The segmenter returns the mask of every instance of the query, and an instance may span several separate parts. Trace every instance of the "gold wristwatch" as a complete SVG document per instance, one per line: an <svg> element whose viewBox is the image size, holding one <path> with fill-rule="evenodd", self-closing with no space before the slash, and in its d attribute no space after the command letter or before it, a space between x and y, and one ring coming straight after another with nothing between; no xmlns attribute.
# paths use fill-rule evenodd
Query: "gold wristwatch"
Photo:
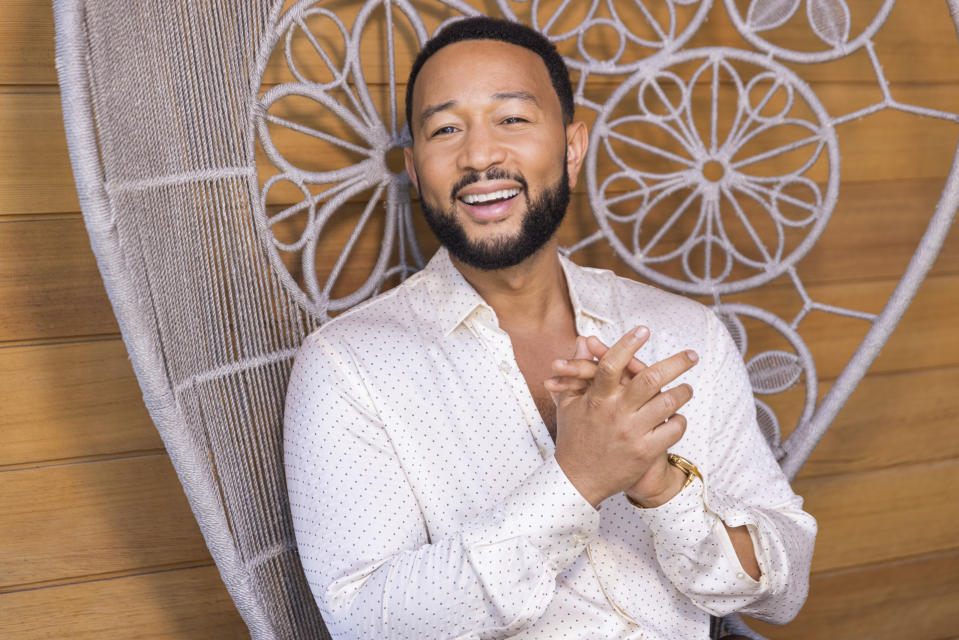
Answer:
<svg viewBox="0 0 959 640"><path fill-rule="evenodd" d="M686 479L680 490L680 492L688 487L696 477L703 481L702 475L694 463L683 457L672 453L667 453L667 462L683 471L686 475ZM627 494L624 494L631 505L643 509L648 508L636 501Z"/></svg>

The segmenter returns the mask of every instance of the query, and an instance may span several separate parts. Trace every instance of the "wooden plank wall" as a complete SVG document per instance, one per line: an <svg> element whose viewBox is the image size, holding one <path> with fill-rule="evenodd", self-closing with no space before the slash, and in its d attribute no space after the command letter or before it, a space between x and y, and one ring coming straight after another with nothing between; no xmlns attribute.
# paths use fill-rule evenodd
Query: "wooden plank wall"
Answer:
<svg viewBox="0 0 959 640"><path fill-rule="evenodd" d="M246 633L205 548L168 459L144 409L84 231L65 147L54 64L52 14L48 1L6 0L0 13L0 638L234 638ZM959 330L959 232L953 231L939 260L896 333L795 483L820 525L810 600L796 621L786 627L760 627L770 638L948 638L959 630L959 504L952 489L959 483ZM839 206L824 241L802 263L801 272L815 299L878 311L904 267L938 197L959 137L959 125L888 112L842 126L839 139L847 146ZM895 95L908 102L954 110L959 108L959 48L944 1L899 5L876 44ZM828 109L841 109L876 91L863 54L849 61L799 70L819 91ZM821 388L827 389L864 332L862 325L811 318L802 330L818 360ZM695 44L723 43L742 47L718 2ZM581 188L562 232L566 241L594 227ZM786 286L762 294L765 305L785 310L796 303ZM624 270L610 255L591 252L588 261ZM878 2L856 0L852 13L873 12ZM371 67L368 79L382 79L382 71Z"/></svg>

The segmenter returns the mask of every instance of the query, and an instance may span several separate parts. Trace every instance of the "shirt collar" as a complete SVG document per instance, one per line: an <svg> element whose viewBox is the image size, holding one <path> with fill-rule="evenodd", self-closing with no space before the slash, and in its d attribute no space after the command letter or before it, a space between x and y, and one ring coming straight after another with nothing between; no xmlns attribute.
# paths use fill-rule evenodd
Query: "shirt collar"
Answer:
<svg viewBox="0 0 959 640"><path fill-rule="evenodd" d="M595 282L591 281L595 270L577 265L560 252L560 262L565 274L572 305L576 316L586 315L603 324L613 324L614 320L608 315L608 310L612 307L609 297L609 290L605 287L597 287ZM603 313L600 309L606 309L607 313Z"/></svg>
<svg viewBox="0 0 959 640"><path fill-rule="evenodd" d="M430 297L435 306L430 312L446 337L480 309L487 309L491 319L495 323L495 312L466 280L453 264L445 247L440 247L423 270ZM560 260L566 279L574 312L577 318L584 315L604 324L610 324L614 321L600 310L610 306L606 291L589 281L593 270L580 267L560 253Z"/></svg>
<svg viewBox="0 0 959 640"><path fill-rule="evenodd" d="M459 326L478 308L488 308L492 318L496 316L492 309L466 280L450 260L446 247L440 247L431 259L423 271L430 296L430 300L435 306L431 309L426 310L435 320L446 337Z"/></svg>

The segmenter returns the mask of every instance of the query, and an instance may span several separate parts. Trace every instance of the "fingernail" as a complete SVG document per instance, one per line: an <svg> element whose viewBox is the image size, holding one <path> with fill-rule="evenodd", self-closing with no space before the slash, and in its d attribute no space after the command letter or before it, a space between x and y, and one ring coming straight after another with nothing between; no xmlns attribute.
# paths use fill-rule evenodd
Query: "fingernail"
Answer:
<svg viewBox="0 0 959 640"><path fill-rule="evenodd" d="M633 332L634 336L640 339L646 338L649 334L649 329L644 326L640 326L635 328Z"/></svg>
<svg viewBox="0 0 959 640"><path fill-rule="evenodd" d="M564 359L559 359L555 361L555 364L559 366L564 366L568 364L568 360Z"/></svg>
<svg viewBox="0 0 959 640"><path fill-rule="evenodd" d="M698 354L695 351L689 350L686 353L687 357L693 362L698 362L699 358Z"/></svg>

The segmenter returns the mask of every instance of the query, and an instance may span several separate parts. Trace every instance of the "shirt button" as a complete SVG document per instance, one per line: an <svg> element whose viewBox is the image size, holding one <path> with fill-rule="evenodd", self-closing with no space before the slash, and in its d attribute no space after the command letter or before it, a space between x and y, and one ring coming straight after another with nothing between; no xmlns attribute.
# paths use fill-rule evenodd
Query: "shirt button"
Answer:
<svg viewBox="0 0 959 640"><path fill-rule="evenodd" d="M577 533L574 537L576 547L577 546L582 546L586 544L587 540L587 536L581 533Z"/></svg>
<svg viewBox="0 0 959 640"><path fill-rule="evenodd" d="M499 363L499 369L504 373L505 373L509 372L510 368L510 367L509 363L505 360L504 360Z"/></svg>
<svg viewBox="0 0 959 640"><path fill-rule="evenodd" d="M537 445L540 456L545 459L547 455L546 448L541 445Z"/></svg>
<svg viewBox="0 0 959 640"><path fill-rule="evenodd" d="M740 579L745 579L746 575L742 572L738 572L740 573L737 573L737 577Z"/></svg>

